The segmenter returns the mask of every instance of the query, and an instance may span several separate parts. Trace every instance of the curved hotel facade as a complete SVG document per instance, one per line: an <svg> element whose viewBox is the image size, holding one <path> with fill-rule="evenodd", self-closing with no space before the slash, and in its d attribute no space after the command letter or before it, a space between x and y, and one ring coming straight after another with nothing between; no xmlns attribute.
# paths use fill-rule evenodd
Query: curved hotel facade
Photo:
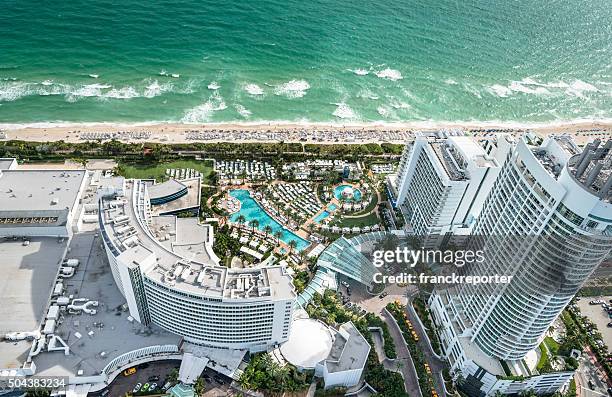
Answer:
<svg viewBox="0 0 612 397"><path fill-rule="evenodd" d="M419 140L406 149L398 175L398 201L411 231L417 235L423 233L435 247L446 241L443 235L447 233L468 244L467 249L484 251L485 260L460 270L469 275L499 275L512 276L511 282L504 284L463 284L447 288L437 288L428 300L440 339L444 358L449 360L451 372L460 371L471 389L491 395L498 391L507 394L533 389L541 393L554 393L574 375L570 370L530 376L517 365L531 351L537 349L550 325L578 291L583 283L612 251L612 140L604 143L597 140L581 149L567 136L553 136L543 139L529 133L515 141L511 135L500 134L479 142L481 148L477 148L465 138L451 137L445 141ZM499 361L506 361L524 377L524 381L499 380L508 373ZM488 169L481 167L482 159L492 162ZM459 201L451 192L460 188Z"/></svg>
<svg viewBox="0 0 612 397"><path fill-rule="evenodd" d="M507 161L487 198L474 230L475 241L488 253L482 269L475 269L476 273L488 274L496 272L513 276L513 281L506 285L466 285L457 296L473 332L473 340L485 353L503 359L512 360L521 359L531 350L537 347L549 326L577 292L582 284L612 250L612 206L610 202L612 182L612 142L589 144L582 153L570 140L561 138L548 138L539 145L533 145L522 138Z"/></svg>
<svg viewBox="0 0 612 397"><path fill-rule="evenodd" d="M208 347L264 351L285 341L289 336L293 306L296 297L291 279L284 267L276 266L262 268L230 269L221 266L212 249L214 236L211 225L200 225L196 218L180 218L169 215L153 216L149 194L150 184L140 180L126 180L115 188L101 192L99 200L99 221L106 251L115 282L126 299L131 316L144 325L153 324L179 335L191 343Z"/></svg>

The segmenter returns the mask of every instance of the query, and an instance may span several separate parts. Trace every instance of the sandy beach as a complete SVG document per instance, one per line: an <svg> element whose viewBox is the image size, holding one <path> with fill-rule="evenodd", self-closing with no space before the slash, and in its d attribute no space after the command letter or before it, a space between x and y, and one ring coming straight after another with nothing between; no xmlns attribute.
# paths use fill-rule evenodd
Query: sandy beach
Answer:
<svg viewBox="0 0 612 397"><path fill-rule="evenodd" d="M179 124L167 123L133 124L108 123L66 124L0 125L0 137L4 135L4 140L20 140L40 142L56 141L79 142L90 140L105 140L113 138L126 142L187 143L196 142L299 142L328 144L339 143L360 143L383 142L402 143L418 131L460 130L476 135L485 135L496 132L507 132L517 135L530 131L543 136L550 134L571 134L579 145L599 137L604 138L612 137L612 121L576 121L576 122L540 124L500 123L404 123L382 124L373 123L345 125L317 123L305 124L276 123L248 124Z"/></svg>

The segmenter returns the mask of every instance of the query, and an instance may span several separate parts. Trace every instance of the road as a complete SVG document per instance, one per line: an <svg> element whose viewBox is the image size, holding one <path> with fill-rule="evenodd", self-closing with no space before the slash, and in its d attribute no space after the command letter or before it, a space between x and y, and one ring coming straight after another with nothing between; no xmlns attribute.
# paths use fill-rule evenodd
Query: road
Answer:
<svg viewBox="0 0 612 397"><path fill-rule="evenodd" d="M395 345L397 354L397 359L394 361L400 363L400 370L403 376L406 392L412 397L422 396L413 362L411 356L400 329L398 325L387 311L383 309L382 316L387 324ZM397 364L394 364L394 370L397 369Z"/></svg>
<svg viewBox="0 0 612 397"><path fill-rule="evenodd" d="M419 341L417 343L417 347L423 352L425 359L432 371L432 376L434 380L434 386L439 396L443 396L445 395L444 391L442 371L446 367L446 362L438 358L433 351L430 344L428 341L428 337L426 332L421 325L418 319L418 317L412 305L412 299L409 297L406 307L407 316L413 325L415 331L419 337Z"/></svg>
<svg viewBox="0 0 612 397"><path fill-rule="evenodd" d="M607 389L608 386L604 380L605 374L591 351L587 348L580 359L580 365L575 375L577 394L580 397L591 397L608 396Z"/></svg>

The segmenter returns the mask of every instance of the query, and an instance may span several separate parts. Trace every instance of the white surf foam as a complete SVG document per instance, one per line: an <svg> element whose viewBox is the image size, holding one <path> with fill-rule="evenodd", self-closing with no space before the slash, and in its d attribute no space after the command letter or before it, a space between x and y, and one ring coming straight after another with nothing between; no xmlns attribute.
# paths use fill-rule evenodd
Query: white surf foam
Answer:
<svg viewBox="0 0 612 397"><path fill-rule="evenodd" d="M400 71L394 69L386 68L375 73L377 77L390 80L395 81L403 79L403 77Z"/></svg>
<svg viewBox="0 0 612 397"><path fill-rule="evenodd" d="M566 94L571 95L578 97L585 98L585 93L592 92L599 92L598 88L591 84L580 80L575 80L570 84L566 90Z"/></svg>
<svg viewBox="0 0 612 397"><path fill-rule="evenodd" d="M79 98L88 97L100 97L103 95L103 91L112 87L111 85L95 83L96 84L89 84L85 85L75 88L69 89L66 95L66 100L69 102L76 102Z"/></svg>
<svg viewBox="0 0 612 397"><path fill-rule="evenodd" d="M102 98L109 99L109 98L114 99L130 99L139 97L140 95L135 88L130 86L126 86L119 89L114 88L107 92L101 95Z"/></svg>
<svg viewBox="0 0 612 397"><path fill-rule="evenodd" d="M355 74L360 76L364 76L369 74L369 70L364 69L360 68L352 70L350 68L349 70Z"/></svg>
<svg viewBox="0 0 612 397"><path fill-rule="evenodd" d="M161 84L156 80L152 81L145 89L143 95L146 98L152 98L160 95L164 93L172 90L173 86L171 83L167 83Z"/></svg>
<svg viewBox="0 0 612 397"><path fill-rule="evenodd" d="M337 106L333 114L334 116L341 119L356 119L357 115L355 111L349 107L346 103L342 102L340 103L335 103L333 104Z"/></svg>
<svg viewBox="0 0 612 397"><path fill-rule="evenodd" d="M252 112L244 107L244 106L240 104L236 104L235 107L236 111L244 118L249 118L252 114Z"/></svg>
<svg viewBox="0 0 612 397"><path fill-rule="evenodd" d="M396 115L394 111L390 106L386 105L382 105L377 107L377 113L386 119L391 118L396 118Z"/></svg>
<svg viewBox="0 0 612 397"><path fill-rule="evenodd" d="M221 111L227 109L227 106L222 98L215 90L215 94L210 97L208 101L189 110L185 114L181 121L187 123L198 123L205 122L209 121L213 113L217 111Z"/></svg>
<svg viewBox="0 0 612 397"><path fill-rule="evenodd" d="M445 84L450 85L457 85L458 83L454 80L449 78L444 81Z"/></svg>
<svg viewBox="0 0 612 397"><path fill-rule="evenodd" d="M213 90L213 91L217 90L222 87L215 81L214 81L207 85L208 90Z"/></svg>
<svg viewBox="0 0 612 397"><path fill-rule="evenodd" d="M25 96L31 95L31 87L29 84L22 82L7 81L5 82L0 82L0 102L5 101L7 102L14 101Z"/></svg>
<svg viewBox="0 0 612 397"><path fill-rule="evenodd" d="M43 80L45 81L41 82L41 85L45 86L49 86L53 84L53 80Z"/></svg>
<svg viewBox="0 0 612 397"><path fill-rule="evenodd" d="M310 86L308 82L304 80L292 80L290 81L276 86L275 91L275 95L282 95L287 97L291 99L300 98L307 94L306 93Z"/></svg>
<svg viewBox="0 0 612 397"><path fill-rule="evenodd" d="M249 83L244 86L244 89L248 94L253 95L262 95L264 94L264 90L258 85L257 84Z"/></svg>
<svg viewBox="0 0 612 397"><path fill-rule="evenodd" d="M495 84L491 86L490 85L489 90L492 94L503 98L507 97L512 94L512 90L509 88L505 86L499 84Z"/></svg>

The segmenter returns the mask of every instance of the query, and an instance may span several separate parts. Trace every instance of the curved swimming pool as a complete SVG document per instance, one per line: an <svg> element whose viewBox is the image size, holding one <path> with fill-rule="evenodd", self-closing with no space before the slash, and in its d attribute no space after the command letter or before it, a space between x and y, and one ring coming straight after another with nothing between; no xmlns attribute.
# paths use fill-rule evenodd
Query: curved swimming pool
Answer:
<svg viewBox="0 0 612 397"><path fill-rule="evenodd" d="M348 201L361 201L362 195L362 193L360 189L356 188L354 188L350 185L346 184L342 184L334 188L334 197L339 200L343 198ZM352 190L352 196L350 197L343 197L343 193L345 189L347 189L348 188Z"/></svg>
<svg viewBox="0 0 612 397"><path fill-rule="evenodd" d="M302 238L283 226L269 215L250 195L250 191L243 189L230 190L230 196L238 199L241 203L241 209L230 216L230 221L237 223L238 216L243 215L246 220L247 224L253 220L257 220L259 224L258 229L263 231L266 226L270 226L273 234L280 230L281 233L280 240L287 244L292 240L296 242L296 250L301 251L307 248L310 244L310 242Z"/></svg>

